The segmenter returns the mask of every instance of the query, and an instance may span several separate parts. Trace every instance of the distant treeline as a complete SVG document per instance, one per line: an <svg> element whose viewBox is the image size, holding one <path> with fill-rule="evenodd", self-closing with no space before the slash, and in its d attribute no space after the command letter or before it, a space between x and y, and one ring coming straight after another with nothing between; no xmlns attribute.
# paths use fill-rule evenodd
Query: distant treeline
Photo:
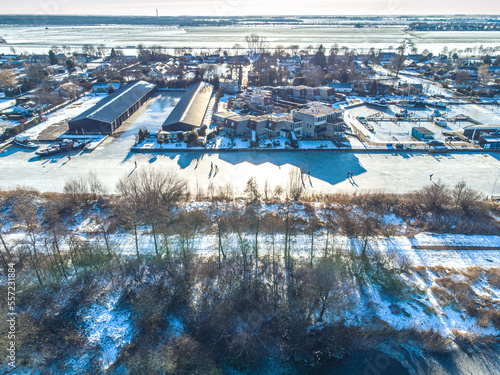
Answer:
<svg viewBox="0 0 500 375"><path fill-rule="evenodd" d="M389 18L382 16L309 16L293 17L283 16L267 17L263 16L241 17L214 17L200 16L196 17L180 16L104 16L52 15L1 15L0 26L54 26L109 25L142 25L165 26L216 26L268 24L335 25L372 27L376 25L399 24L407 24L410 30L499 30L500 20L495 16L476 16L472 17L464 16L457 17L451 16L426 17L406 16L393 16Z"/></svg>
<svg viewBox="0 0 500 375"><path fill-rule="evenodd" d="M205 26L209 25L220 26L232 25L236 23L236 20L224 19L209 19L205 17L151 17L145 16L141 17L135 16L64 16L42 15L4 15L1 22L5 26L77 26L86 25L84 26L95 25L144 25L167 26Z"/></svg>
<svg viewBox="0 0 500 375"><path fill-rule="evenodd" d="M418 31L500 31L500 23L496 20L484 20L484 22L476 22L473 20L470 22L449 22L451 21L443 22L419 22L411 23L408 28L409 30Z"/></svg>
<svg viewBox="0 0 500 375"><path fill-rule="evenodd" d="M158 17L150 16L78 16L40 15L3 15L1 23L4 26L53 26L106 25L144 25L167 26L225 26L239 24L240 22L249 23L268 23L273 24L288 23L302 23L302 20L290 18L277 17L267 18L254 17L250 18L241 18L223 17L225 18L192 17L178 16L180 17L160 16Z"/></svg>

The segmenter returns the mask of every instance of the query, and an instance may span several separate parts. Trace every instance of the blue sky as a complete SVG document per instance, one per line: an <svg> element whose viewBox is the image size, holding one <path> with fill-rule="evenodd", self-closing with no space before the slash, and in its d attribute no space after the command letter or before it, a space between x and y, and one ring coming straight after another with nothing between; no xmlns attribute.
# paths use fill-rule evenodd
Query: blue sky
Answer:
<svg viewBox="0 0 500 375"><path fill-rule="evenodd" d="M155 15L156 8L162 16L189 15L231 16L240 15L352 15L356 14L367 15L435 14L500 14L500 0L347 0L288 0L284 1L270 0L176 0L159 1L155 0L88 0L23 0L14 2L10 0L0 0L1 9L0 13L17 14L82 14L105 15Z"/></svg>

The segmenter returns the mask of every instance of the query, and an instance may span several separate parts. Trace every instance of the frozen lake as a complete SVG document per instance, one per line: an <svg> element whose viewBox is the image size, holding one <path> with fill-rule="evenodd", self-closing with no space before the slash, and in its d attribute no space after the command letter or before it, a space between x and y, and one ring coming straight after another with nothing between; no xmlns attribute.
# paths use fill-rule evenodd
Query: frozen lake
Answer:
<svg viewBox="0 0 500 375"><path fill-rule="evenodd" d="M387 192L402 193L417 189L430 183L429 176L432 172L434 182L439 180L448 185L453 185L463 178L471 186L486 195L491 195L496 179L500 177L500 154L469 154L431 155L424 153L359 153L332 151L310 152L248 151L211 153L191 152L177 153L173 152L159 155L130 153L129 149L134 143L134 138L139 128L145 126L154 133L164 121L181 96L183 92L164 92L154 98L121 126L118 137L109 137L102 145L92 152L83 152L69 159L66 154L40 159L31 151L10 145L0 156L0 188L9 189L18 186L31 186L43 191L62 191L65 181L93 170L112 192L119 179L134 172L136 160L139 168L152 166L163 169L172 167L187 179L193 192L197 186L204 188L223 186L231 182L241 193L249 177L255 177L262 189L266 180L272 188L278 185L285 187L291 170L298 168L311 171L311 178L306 178L305 183L309 192L349 192L383 190ZM219 172L214 176L209 177L212 162L219 167ZM353 172L354 176L352 180L347 179L347 171ZM500 183L496 184L496 194L500 193ZM200 156L202 161L196 166L196 159Z"/></svg>
<svg viewBox="0 0 500 375"><path fill-rule="evenodd" d="M420 52L426 49L434 53L440 53L445 45L449 50L479 47L494 47L500 45L500 32L469 31L465 32L442 31L438 32L404 32L405 25L385 25L374 28L357 28L338 25L303 25L267 26L263 25L253 26L247 25L216 27L212 26L188 27L183 28L155 26L105 25L103 26L65 26L35 27L2 27L0 34L9 44L0 45L0 53L10 53L12 47L18 52L26 52L46 53L54 45L61 47L66 44L74 50L81 50L82 45L90 42L94 45L103 44L108 48L122 47L127 55L136 54L135 47L141 43L146 46L159 45L169 49L180 47L197 49L206 49L231 48L237 43L246 48L245 37L253 32L266 37L271 48L277 45L289 46L297 43L302 49L310 45L316 48L321 43L328 49L335 44L359 50L395 48L405 39L411 42ZM242 49L237 53L243 53Z"/></svg>

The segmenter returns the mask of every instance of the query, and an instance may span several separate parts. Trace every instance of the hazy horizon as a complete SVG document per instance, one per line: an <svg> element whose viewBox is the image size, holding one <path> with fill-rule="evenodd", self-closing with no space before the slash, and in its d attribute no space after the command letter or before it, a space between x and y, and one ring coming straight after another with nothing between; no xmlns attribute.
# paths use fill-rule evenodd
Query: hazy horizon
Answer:
<svg viewBox="0 0 500 375"><path fill-rule="evenodd" d="M352 0L348 2L337 0L311 0L305 6L303 1L295 0L284 1L272 0L255 0L251 3L240 0L194 0L152 1L141 3L136 0L111 0L104 3L100 0L89 0L84 3L67 0L25 0L17 3L13 3L2 0L0 2L8 12L2 13L6 15L74 15L97 16L156 16L156 9L160 16L276 16L355 16L433 16L437 15L448 16L496 16L500 14L500 2L496 0L478 0L474 2L462 0L443 0L439 1L423 0L416 2L409 0Z"/></svg>
<svg viewBox="0 0 500 375"><path fill-rule="evenodd" d="M84 16L95 17L151 17L155 18L182 17L207 17L215 18L219 17L223 18L226 17L230 18L241 17L249 18L254 17L266 18L267 17L280 17L287 18L291 17L300 18L324 18L347 17L430 17L436 18L443 17L500 17L500 14L487 14L483 13L471 14L463 14L459 13L453 14L382 14L373 15L375 14L311 14L304 15L290 14L283 14L279 15L275 14L252 14L224 16L210 15L191 15L187 14L169 15L150 15L146 14L142 15L132 14L101 14L81 13L53 14L19 13L0 13L0 16L38 16L42 17L47 15L54 16L71 16L80 17Z"/></svg>

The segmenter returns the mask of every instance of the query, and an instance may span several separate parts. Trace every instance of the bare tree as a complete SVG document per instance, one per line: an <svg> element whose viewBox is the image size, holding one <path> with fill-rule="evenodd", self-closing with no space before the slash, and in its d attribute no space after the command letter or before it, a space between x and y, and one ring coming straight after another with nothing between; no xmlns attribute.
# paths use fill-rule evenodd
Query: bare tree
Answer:
<svg viewBox="0 0 500 375"><path fill-rule="evenodd" d="M444 185L439 182L438 183L427 186L416 192L415 196L421 206L425 209L430 211L439 212L443 210L450 202L450 197L449 192L445 185Z"/></svg>
<svg viewBox="0 0 500 375"><path fill-rule="evenodd" d="M239 55L240 50L243 50L243 46L238 43L234 44L232 48L234 51L234 55Z"/></svg>
<svg viewBox="0 0 500 375"><path fill-rule="evenodd" d="M294 200L299 200L302 195L304 191L304 188L302 172L299 168L294 168L289 172L288 189L287 195Z"/></svg>
<svg viewBox="0 0 500 375"><path fill-rule="evenodd" d="M0 70L0 87L5 89L7 90L11 90L16 87L16 77L14 73L10 70L6 69L2 70Z"/></svg>
<svg viewBox="0 0 500 375"><path fill-rule="evenodd" d="M106 46L103 44L99 44L96 49L97 56L104 57L106 53Z"/></svg>
<svg viewBox="0 0 500 375"><path fill-rule="evenodd" d="M460 180L455 186L451 193L451 195L456 207L461 209L465 212L469 212L472 208L478 204L481 198L481 194L467 186L466 182L464 180Z"/></svg>
<svg viewBox="0 0 500 375"><path fill-rule="evenodd" d="M401 45L397 48L397 52L396 54L393 58L391 62L391 65L396 74L395 73L396 78L397 78L404 65L404 63L406 59L404 55L405 50L406 46L406 42L404 40Z"/></svg>
<svg viewBox="0 0 500 375"><path fill-rule="evenodd" d="M269 45L265 37L254 33L247 36L246 35L246 40L249 52L250 59L253 56L257 57L258 56L265 52Z"/></svg>
<svg viewBox="0 0 500 375"><path fill-rule="evenodd" d="M63 188L63 192L66 194L70 201L76 204L85 200L89 198L96 199L100 196L104 195L107 191L105 187L94 172L91 171L87 174L78 176L67 181L66 182Z"/></svg>
<svg viewBox="0 0 500 375"><path fill-rule="evenodd" d="M216 202L212 206L214 209L214 222L217 235L218 264L220 269L222 260L226 260L226 254L224 250L223 242L224 234L228 231L229 225L224 214L223 213L220 207Z"/></svg>
<svg viewBox="0 0 500 375"><path fill-rule="evenodd" d="M135 249L137 260L140 260L139 245L139 227L141 223L142 216L141 215L139 201L135 199L129 194L122 194L117 202L117 209L118 217L128 226L132 227L134 231L134 237Z"/></svg>
<svg viewBox="0 0 500 375"><path fill-rule="evenodd" d="M1 249L0 251L0 255L5 268L5 274L9 273L8 272L8 262L6 261L10 260L11 254L10 255L10 250L6 243L2 233L2 229L5 225L7 221L7 216L2 212L0 212L0 241L5 251L5 255Z"/></svg>
<svg viewBox="0 0 500 375"><path fill-rule="evenodd" d="M54 257L63 276L66 280L67 278L66 266L61 253L59 245L59 235L63 229L60 222L60 216L59 211L61 207L60 202L52 201L48 201L44 208L43 214L43 218L52 239L52 245L54 253Z"/></svg>
<svg viewBox="0 0 500 375"><path fill-rule="evenodd" d="M315 213L314 209L308 216L307 221L307 228L309 232L311 237L310 258L310 265L311 269L313 267L314 251L315 250L314 245L314 240L316 231L320 228L319 221L315 214Z"/></svg>
<svg viewBox="0 0 500 375"><path fill-rule="evenodd" d="M151 228L156 254L159 255L159 247L157 239L157 227L162 217L166 215L172 207L172 205L180 199L185 192L186 185L186 181L172 170L166 171L148 168L139 171L129 176L125 176L118 182L117 189L122 197L133 202L136 207L140 208L141 215Z"/></svg>
<svg viewBox="0 0 500 375"><path fill-rule="evenodd" d="M37 237L39 230L40 219L38 215L37 205L33 196L28 193L30 192L23 192L16 200L12 208L12 216L23 224L28 235L29 243L28 247L29 251L29 256L40 285L43 285L42 275L40 268L40 263L38 253L38 241Z"/></svg>
<svg viewBox="0 0 500 375"><path fill-rule="evenodd" d="M292 56L296 56L300 47L298 46L300 45L294 44L292 46L291 44L288 48L290 52L290 53Z"/></svg>
<svg viewBox="0 0 500 375"><path fill-rule="evenodd" d="M309 70L305 72L306 81L308 86L315 87L320 86L323 82L324 77L324 73L322 68L318 66L314 66L309 68Z"/></svg>
<svg viewBox="0 0 500 375"><path fill-rule="evenodd" d="M492 73L488 70L488 65L484 64L485 65L481 65L478 69L478 73L479 83L482 89L485 90L488 85L489 84L493 77Z"/></svg>
<svg viewBox="0 0 500 375"><path fill-rule="evenodd" d="M260 197L259 188L258 190L258 185L255 178L251 177L247 182L244 192L248 195L250 202L255 202L259 201Z"/></svg>
<svg viewBox="0 0 500 375"><path fill-rule="evenodd" d="M354 289L348 276L344 262L340 257L342 256L338 254L337 255L319 258L320 259L314 271L314 287L312 291L319 299L320 307L318 319L319 323L323 321L325 313L332 309L336 309L339 314L341 309L345 309L346 305L350 303L353 295Z"/></svg>
<svg viewBox="0 0 500 375"><path fill-rule="evenodd" d="M262 72L263 60L262 56L266 51L269 45L265 37L257 34L251 34L245 38L246 40L248 48L248 56L254 65L254 69L258 75L260 81L260 79Z"/></svg>
<svg viewBox="0 0 500 375"><path fill-rule="evenodd" d="M185 267L187 266L189 261L192 257L194 248L193 247L193 241L197 234L200 234L202 229L207 225L207 218L203 210L193 210L191 211L182 211L175 217L174 224L175 230L179 237L180 249L182 256L182 260Z"/></svg>
<svg viewBox="0 0 500 375"><path fill-rule="evenodd" d="M470 82L471 77L471 73L465 70L459 70L456 75L455 80L458 85L467 84Z"/></svg>

